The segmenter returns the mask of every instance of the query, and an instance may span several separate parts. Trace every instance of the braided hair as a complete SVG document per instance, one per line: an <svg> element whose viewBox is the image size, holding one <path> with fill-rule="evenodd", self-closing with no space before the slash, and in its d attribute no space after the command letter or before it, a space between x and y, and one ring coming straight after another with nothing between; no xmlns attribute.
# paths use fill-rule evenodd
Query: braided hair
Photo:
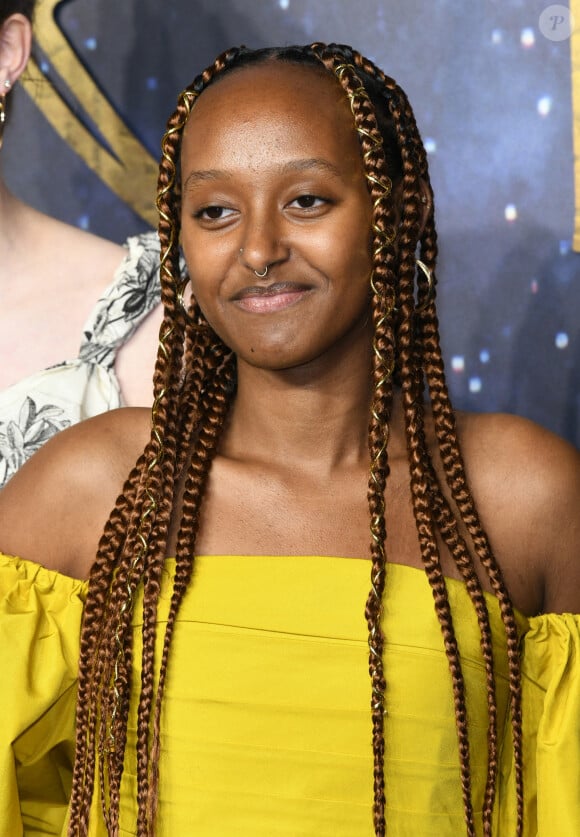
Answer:
<svg viewBox="0 0 580 837"><path fill-rule="evenodd" d="M118 834L121 778L124 764L133 664L131 616L138 594L143 613L141 672L137 710L137 835L148 837L154 833L157 797L160 718L169 654L178 609L192 577L201 506L211 465L236 388L236 357L208 325L195 299L185 306L183 295L186 281L179 272L180 192L178 161L183 131L197 96L225 73L274 60L312 66L326 72L342 86L351 108L373 206L371 295L374 330L372 348L372 399L368 430L371 584L365 610L368 625L374 796L373 813L375 835L385 835L384 727L386 678L383 663L382 603L387 567L384 495L389 472L388 441L394 386L401 389L407 442L412 500L421 555L432 592L451 674L466 829L468 837L475 837L465 683L437 539L445 543L464 581L478 619L486 678L488 714L488 765L482 817L483 835L490 837L498 770L497 700L489 614L476 566L482 566L497 599L506 634L517 803L517 835L522 836L523 820L521 688L517 628L510 599L469 491L446 383L435 306L437 243L426 155L409 102L402 89L369 60L345 45L315 43L310 46L252 50L243 47L225 51L182 92L163 139L157 196L164 312L154 383L151 439L127 480L103 533L91 574L82 630L76 727L76 752L68 834L87 835L94 788L99 787L102 811L109 833ZM154 665L158 600L170 520L180 511L173 589L158 668ZM446 484L445 492L426 440L424 401L429 395L439 456ZM390 188L396 180L401 197L398 217ZM426 224L421 225L425 188L430 203ZM180 509L176 510L181 482Z"/></svg>

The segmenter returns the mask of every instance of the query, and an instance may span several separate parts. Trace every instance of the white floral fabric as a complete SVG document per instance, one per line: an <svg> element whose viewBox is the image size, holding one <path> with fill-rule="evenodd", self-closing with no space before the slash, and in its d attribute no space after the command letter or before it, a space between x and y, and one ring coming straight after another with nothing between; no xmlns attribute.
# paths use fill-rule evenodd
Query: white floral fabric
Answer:
<svg viewBox="0 0 580 837"><path fill-rule="evenodd" d="M114 368L115 359L119 350L160 300L159 265L159 245L157 232L148 232L128 239L126 243L127 253L116 272L112 282L98 301L84 327L78 357L47 368L24 379L0 393L0 487L5 484L24 462L57 432L79 421L122 405L122 396ZM66 316L66 300L63 300L63 316Z"/></svg>

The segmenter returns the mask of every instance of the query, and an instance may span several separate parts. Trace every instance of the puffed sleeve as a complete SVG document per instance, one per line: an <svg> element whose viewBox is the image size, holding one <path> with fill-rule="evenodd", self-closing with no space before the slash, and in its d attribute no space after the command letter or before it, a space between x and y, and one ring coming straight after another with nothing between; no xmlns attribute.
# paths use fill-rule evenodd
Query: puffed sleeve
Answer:
<svg viewBox="0 0 580 837"><path fill-rule="evenodd" d="M60 835L63 831L70 788L74 749L75 704L80 628L86 589L83 582L47 570L36 564L0 554L0 675L2 679L0 690L0 837Z"/></svg>
<svg viewBox="0 0 580 837"><path fill-rule="evenodd" d="M523 696L524 724L528 731L528 745L535 738L535 781L537 797L537 834L541 837L578 837L580 833L580 616L569 614L546 614L529 620L529 630L525 637L523 653Z"/></svg>

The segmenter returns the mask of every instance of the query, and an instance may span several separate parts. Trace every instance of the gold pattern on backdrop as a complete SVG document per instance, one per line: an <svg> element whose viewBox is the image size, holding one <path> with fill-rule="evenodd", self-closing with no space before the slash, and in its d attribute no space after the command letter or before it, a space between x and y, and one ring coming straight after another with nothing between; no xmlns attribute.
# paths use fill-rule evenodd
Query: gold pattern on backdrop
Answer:
<svg viewBox="0 0 580 837"><path fill-rule="evenodd" d="M31 59L22 82L24 88L56 131L112 191L153 227L158 221L153 199L156 192L157 162L118 115L66 38L56 22L55 10L64 0L38 0L35 15L34 28L36 42L82 110L98 128L101 137L94 135L73 109L61 96L52 82L43 73L37 61Z"/></svg>
<svg viewBox="0 0 580 837"><path fill-rule="evenodd" d="M573 123L574 147L574 171L575 193L575 219L573 245L574 250L580 251L580 0L571 0L570 9L573 20L573 26L571 38L572 88Z"/></svg>

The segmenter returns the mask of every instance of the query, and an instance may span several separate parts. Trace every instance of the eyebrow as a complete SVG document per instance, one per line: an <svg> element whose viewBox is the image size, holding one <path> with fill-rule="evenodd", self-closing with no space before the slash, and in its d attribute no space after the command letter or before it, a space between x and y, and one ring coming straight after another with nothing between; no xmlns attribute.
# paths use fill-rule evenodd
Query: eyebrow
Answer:
<svg viewBox="0 0 580 837"><path fill-rule="evenodd" d="M308 158L289 162L282 167L282 173L290 173L296 171L318 170L336 177L342 176L339 168L324 158Z"/></svg>
<svg viewBox="0 0 580 837"><path fill-rule="evenodd" d="M340 169L332 163L323 158L307 158L298 160L290 161L281 167L280 172L282 175L297 172L318 171L334 177L340 177L341 173ZM206 170L195 170L189 173L184 184L184 190L194 187L199 182L231 178L231 174L227 171L216 169L210 169Z"/></svg>
<svg viewBox="0 0 580 837"><path fill-rule="evenodd" d="M225 171L214 169L208 170L194 170L188 175L184 183L184 189L190 188L199 182L223 179L229 179L230 175Z"/></svg>

